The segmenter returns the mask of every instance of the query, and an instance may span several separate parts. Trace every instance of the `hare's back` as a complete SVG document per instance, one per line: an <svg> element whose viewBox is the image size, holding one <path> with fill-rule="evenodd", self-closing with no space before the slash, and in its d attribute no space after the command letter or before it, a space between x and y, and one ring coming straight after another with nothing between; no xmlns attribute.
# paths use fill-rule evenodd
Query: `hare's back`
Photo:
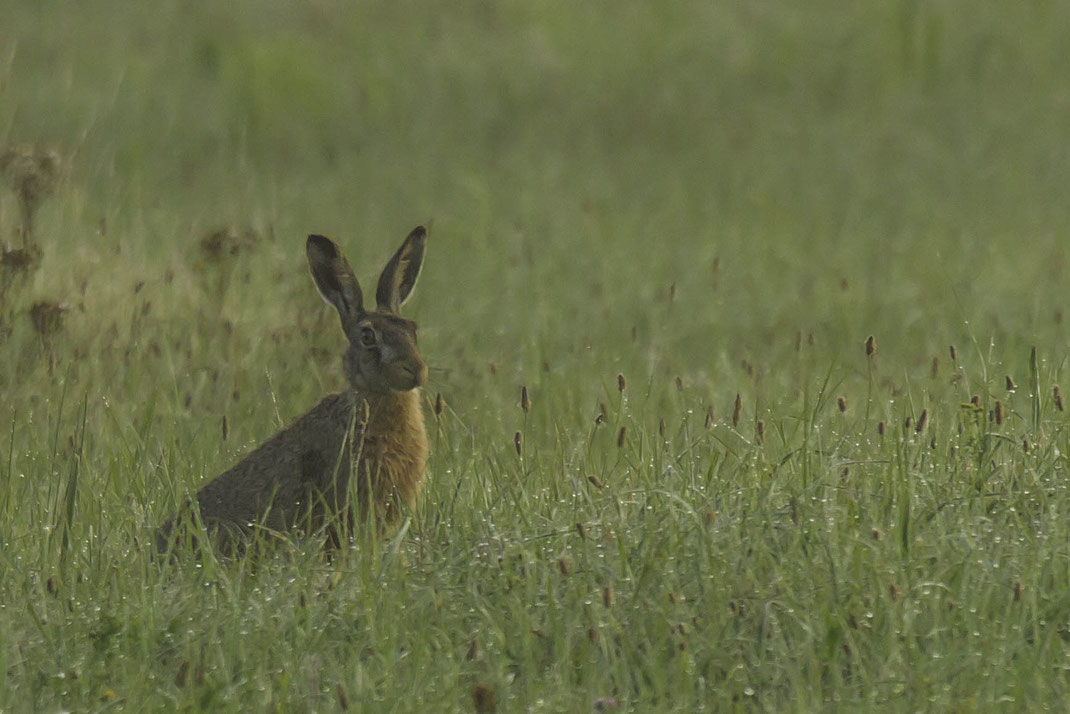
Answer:
<svg viewBox="0 0 1070 714"><path fill-rule="evenodd" d="M310 507L309 499L335 501L335 493L344 493L347 485L334 483L335 475L348 470L336 468L345 462L348 447L346 436L352 424L353 400L349 393L327 395L319 404L288 427L274 435L237 464L203 487L196 497L202 516L206 521L227 522L242 525L266 519L266 526L284 528L293 525L293 521Z"/></svg>

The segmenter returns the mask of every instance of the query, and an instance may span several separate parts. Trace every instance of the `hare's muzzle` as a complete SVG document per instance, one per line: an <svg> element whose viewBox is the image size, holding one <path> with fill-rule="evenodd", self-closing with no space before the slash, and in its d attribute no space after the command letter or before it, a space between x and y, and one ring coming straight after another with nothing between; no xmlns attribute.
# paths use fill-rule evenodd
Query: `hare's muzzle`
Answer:
<svg viewBox="0 0 1070 714"><path fill-rule="evenodd" d="M428 374L427 366L421 361L417 362L401 363L396 366L396 375L400 391L405 391L417 388L423 386L426 382Z"/></svg>

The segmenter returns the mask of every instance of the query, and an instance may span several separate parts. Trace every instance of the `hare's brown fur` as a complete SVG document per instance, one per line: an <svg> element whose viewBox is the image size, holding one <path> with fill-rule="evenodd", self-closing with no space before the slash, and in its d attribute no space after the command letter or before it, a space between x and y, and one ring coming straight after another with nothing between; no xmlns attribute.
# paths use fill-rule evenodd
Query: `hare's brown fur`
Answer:
<svg viewBox="0 0 1070 714"><path fill-rule="evenodd" d="M382 273L378 292L379 311L364 311L360 288L335 244L317 235L309 238L309 259L319 291L339 312L350 346L343 360L352 389L326 397L287 428L274 435L237 464L201 488L195 499L202 523L226 550L246 539L253 531L318 533L324 531L337 544L339 524L354 525L354 515L373 519L380 533L397 522L402 508L415 509L424 476L428 447L419 393L427 372L415 343L415 324L396 316L397 310L408 295L419 272L425 233L421 227L412 233ZM166 552L181 535L174 531L184 517L181 513L165 522L157 532L157 549Z"/></svg>

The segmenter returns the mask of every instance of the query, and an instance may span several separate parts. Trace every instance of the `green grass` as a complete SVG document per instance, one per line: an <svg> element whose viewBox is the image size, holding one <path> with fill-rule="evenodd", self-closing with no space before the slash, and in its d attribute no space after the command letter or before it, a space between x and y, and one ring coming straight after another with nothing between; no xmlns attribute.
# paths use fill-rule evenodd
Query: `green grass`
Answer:
<svg viewBox="0 0 1070 714"><path fill-rule="evenodd" d="M0 710L472 711L488 690L500 711L866 711L1059 710L1070 695L1070 425L1052 390L1067 379L1070 140L1070 5L987 8L964 2L783 3L454 3L447 11L416 3L96 3L91 6L0 1L0 145L54 147L65 160L61 179L35 215L42 264L30 275L8 276L0 311ZM254 562L187 561L160 567L147 552L153 529L193 490L342 383L340 330L306 275L302 238L311 231L338 236L360 278L368 282L410 228L431 223L426 269L405 313L420 323L421 348L432 367L427 414L433 449L423 507L396 538L359 545L331 560L300 541ZM258 236L252 247L216 265L198 247L203 236L224 227ZM42 338L28 314L36 301L65 302L62 329ZM17 199L6 184L0 196L0 241L19 246ZM429 404L441 392L448 408L436 421Z"/></svg>

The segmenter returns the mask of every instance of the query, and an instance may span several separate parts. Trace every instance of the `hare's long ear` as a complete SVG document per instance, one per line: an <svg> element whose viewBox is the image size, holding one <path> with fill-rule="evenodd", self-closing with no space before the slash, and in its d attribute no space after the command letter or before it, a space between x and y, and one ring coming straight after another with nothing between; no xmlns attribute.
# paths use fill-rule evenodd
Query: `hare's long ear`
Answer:
<svg viewBox="0 0 1070 714"><path fill-rule="evenodd" d="M309 235L306 244L307 255L312 276L318 290L324 300L335 307L339 314L343 329L347 334L351 325L364 314L362 292L358 282L351 268L335 243L322 235Z"/></svg>
<svg viewBox="0 0 1070 714"><path fill-rule="evenodd" d="M396 314L411 292L420 273L426 244L427 232L423 226L418 226L409 235L385 267L379 279L376 294L376 301L379 310Z"/></svg>

